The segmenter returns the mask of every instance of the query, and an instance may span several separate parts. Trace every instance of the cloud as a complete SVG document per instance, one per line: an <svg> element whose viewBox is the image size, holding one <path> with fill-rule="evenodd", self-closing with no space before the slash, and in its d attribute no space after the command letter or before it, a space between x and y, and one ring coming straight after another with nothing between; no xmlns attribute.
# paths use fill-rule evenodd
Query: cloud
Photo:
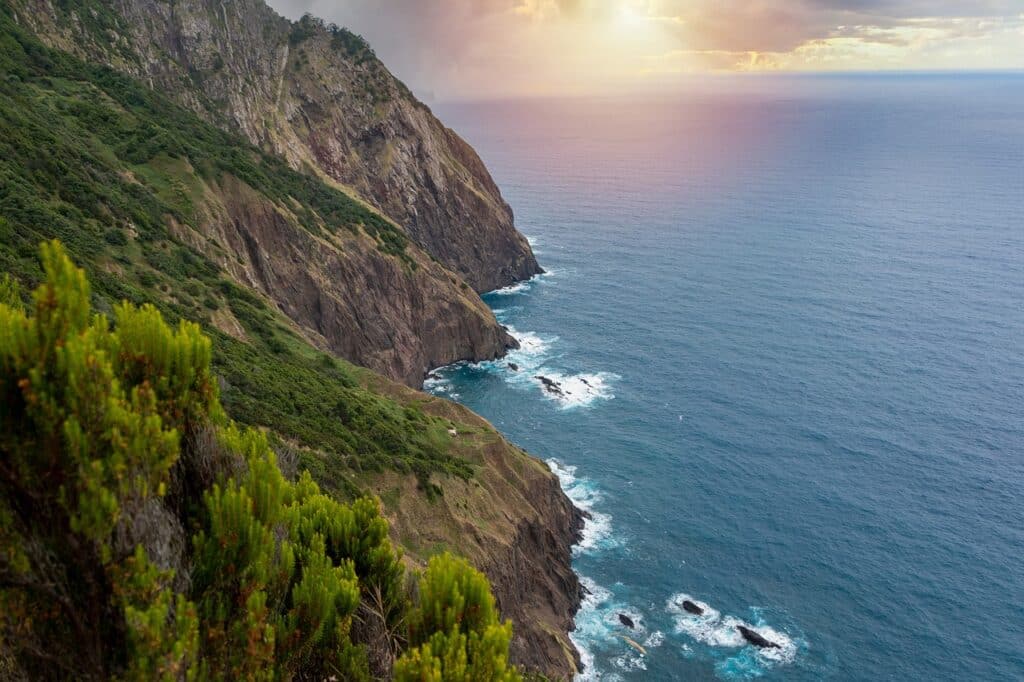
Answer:
<svg viewBox="0 0 1024 682"><path fill-rule="evenodd" d="M444 97L622 89L627 82L655 74L709 70L932 68L1024 67L1024 21L1019 0L269 0L274 7L293 19L308 11L365 35L391 69L418 92L435 91Z"/></svg>

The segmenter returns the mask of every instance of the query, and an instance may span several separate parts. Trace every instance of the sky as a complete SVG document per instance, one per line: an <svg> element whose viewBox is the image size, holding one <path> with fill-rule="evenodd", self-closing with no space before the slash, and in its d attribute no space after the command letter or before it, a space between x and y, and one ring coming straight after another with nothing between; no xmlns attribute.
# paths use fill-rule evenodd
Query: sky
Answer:
<svg viewBox="0 0 1024 682"><path fill-rule="evenodd" d="M740 72L790 72L1024 69L1024 0L268 0L276 10L293 20L308 12L365 36L387 66L425 100L599 94L671 89L710 75Z"/></svg>

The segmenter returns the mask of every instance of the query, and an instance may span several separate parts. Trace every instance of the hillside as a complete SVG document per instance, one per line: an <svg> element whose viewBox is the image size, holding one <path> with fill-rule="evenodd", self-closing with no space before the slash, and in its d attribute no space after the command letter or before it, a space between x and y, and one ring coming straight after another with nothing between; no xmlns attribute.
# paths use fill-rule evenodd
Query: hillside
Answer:
<svg viewBox="0 0 1024 682"><path fill-rule="evenodd" d="M512 212L474 150L443 124L377 59L369 45L355 34L308 17L294 24L276 14L261 0L177 0L171 4L157 0L13 0L17 20L32 27L44 42L135 77L221 127L240 134L256 145L281 156L295 169L307 169L333 181L373 205L398 224L423 250L454 271L479 293L530 277L541 271L524 237L514 229Z"/></svg>
<svg viewBox="0 0 1024 682"><path fill-rule="evenodd" d="M350 358L395 379L416 385L425 367L463 357L491 357L511 342L473 291L413 243L394 224L321 179L303 174L123 75L40 45L4 6L0 24L0 271L13 274L27 292L41 281L37 243L57 236L93 281L92 305L108 313L119 300L153 304L167 319L196 321L214 339L213 365L225 410L238 422L264 429L283 463L308 471L335 498L346 501L367 490L382 496L395 540L411 546L407 558L418 566L442 548L456 549L491 576L500 607L515 623L514 660L555 676L571 672L575 654L565 635L580 596L568 553L580 519L545 466L504 441L490 426L464 409L416 392L335 357Z"/></svg>
<svg viewBox="0 0 1024 682"><path fill-rule="evenodd" d="M224 332L237 331L239 310L214 304L220 299L206 291L222 277L260 292L280 309L311 344L416 387L428 369L458 360L492 358L514 344L473 291L414 244L395 225L328 184L289 169L284 163L217 129L131 81L66 59L44 64L13 63L10 54L7 67L13 74L42 67L47 78L8 81L2 121L6 214L17 232L8 245L16 250L37 243L48 231L104 260L104 276L128 287L135 278L154 279L175 303L204 310ZM199 260L181 251L187 243Z"/></svg>

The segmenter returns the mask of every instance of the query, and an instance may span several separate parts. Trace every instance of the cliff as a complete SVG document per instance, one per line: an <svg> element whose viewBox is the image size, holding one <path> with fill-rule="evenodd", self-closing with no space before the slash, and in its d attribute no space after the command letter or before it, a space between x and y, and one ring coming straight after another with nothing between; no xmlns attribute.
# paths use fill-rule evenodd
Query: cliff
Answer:
<svg viewBox="0 0 1024 682"><path fill-rule="evenodd" d="M580 667L579 655L566 634L574 628L573 618L581 603L581 586L571 566L571 547L578 541L584 518L561 491L560 484L547 465L506 441L487 421L462 406L440 398L426 397L400 386L370 378L371 388L404 404L416 403L428 414L451 421L457 435L453 436L449 452L474 467L475 477L463 480L447 479L443 484L444 495L432 501L417 491L415 479L393 472L360 476L359 481L382 499L395 542L404 548L413 562L421 565L442 547L467 557L488 576L503 616L513 620L515 636L512 646L513 661L529 670L541 671L557 679L571 679Z"/></svg>
<svg viewBox="0 0 1024 682"><path fill-rule="evenodd" d="M293 168L308 169L336 182L392 218L426 252L451 269L480 293L532 276L541 271L524 237L514 229L512 212L474 150L441 122L375 57L370 47L359 36L308 17L294 24L277 14L261 0L174 0L115 0L111 4L96 0L56 3L46 0L15 0L19 19L30 25L45 42L96 63L105 63L151 85L220 126L239 132L255 145L284 157Z"/></svg>
<svg viewBox="0 0 1024 682"><path fill-rule="evenodd" d="M353 136L367 139L365 115L402 136L395 149L418 148L418 157L394 153L377 185L384 188L401 175L405 195L419 201L461 202L460 191L478 198L477 208L488 213L476 234L466 234L463 208L427 209L415 213L435 226L448 225L426 241L449 254L478 254L463 261L478 287L495 286L535 271L532 255L514 245L523 241L475 154L411 98L374 59L372 68L396 93L375 115L347 90L356 74L371 68L370 62L359 67L346 51L330 46L331 32L317 24L296 41L288 39L298 30L259 2L215 6L198 3L127 3L122 6L88 3L14 5L14 19L57 48L114 66L164 92L228 131L236 130L314 176L304 181L296 172L290 182L327 201L313 208L302 198L266 187L253 188L254 179L229 173L214 179L170 146L165 157L149 159L145 174L130 168L140 150L127 150L126 169L119 175L140 184L162 183L177 192L167 218L172 234L220 266L237 282L264 293L317 346L415 387L420 385L427 369L458 361L494 358L515 344L468 284L436 257L405 237L428 232L404 231L363 204L322 169L318 159L342 155L349 161L328 166L336 177L357 171L367 184L380 167L352 152ZM334 99L303 94L318 77L296 79L292 42L305 54L322 54L323 68L339 80ZM148 111L144 122L171 137L210 134L168 125L168 115ZM329 116L351 127L329 139L313 135L314 116ZM338 230L337 205L345 223L374 223L371 231ZM217 59L206 76L187 60ZM446 181L440 168L465 170L459 183ZM319 157L297 135L300 127L307 142L321 139ZM483 178L479 179L453 160L462 156ZM247 146L229 136L220 145ZM159 136L138 143L143 147L163 141ZM303 214L320 211L303 225ZM406 116L416 117L415 126L405 125ZM485 180L493 194L478 190Z"/></svg>
<svg viewBox="0 0 1024 682"><path fill-rule="evenodd" d="M214 183L193 181L195 204L202 215L196 228L172 221L172 233L223 268L233 279L262 293L293 321L311 344L414 387L421 385L426 370L460 360L482 360L500 355L517 343L496 322L490 310L475 293L459 285L450 272L414 246L406 246L405 261L378 249L375 239L366 233L343 230L314 234L300 226L288 207L274 202L231 174Z"/></svg>

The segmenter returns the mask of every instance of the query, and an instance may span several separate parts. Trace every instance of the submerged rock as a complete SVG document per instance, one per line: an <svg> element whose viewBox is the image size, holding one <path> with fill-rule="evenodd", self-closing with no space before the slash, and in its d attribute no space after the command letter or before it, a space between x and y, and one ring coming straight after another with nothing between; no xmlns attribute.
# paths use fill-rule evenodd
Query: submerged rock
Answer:
<svg viewBox="0 0 1024 682"><path fill-rule="evenodd" d="M646 656L647 654L646 649L634 640L628 637L620 635L621 638L629 645L638 651L642 655Z"/></svg>
<svg viewBox="0 0 1024 682"><path fill-rule="evenodd" d="M702 615L704 612L703 608L702 608L695 603L689 600L684 600L682 604L683 609L687 612L696 615Z"/></svg>
<svg viewBox="0 0 1024 682"><path fill-rule="evenodd" d="M781 648L778 644L770 641L755 631L739 624L736 627L746 641L751 644L760 648Z"/></svg>

